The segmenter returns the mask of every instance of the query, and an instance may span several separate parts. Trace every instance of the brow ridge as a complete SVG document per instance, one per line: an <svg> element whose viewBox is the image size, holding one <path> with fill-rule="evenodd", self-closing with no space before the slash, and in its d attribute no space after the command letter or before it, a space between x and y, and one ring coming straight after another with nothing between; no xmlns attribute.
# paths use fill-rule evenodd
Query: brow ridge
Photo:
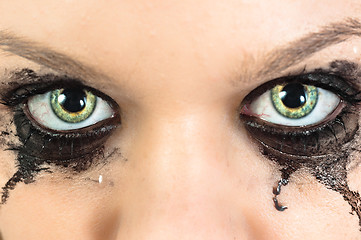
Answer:
<svg viewBox="0 0 361 240"><path fill-rule="evenodd" d="M271 76L281 72L288 68L297 64L316 53L332 45L341 43L354 36L361 37L361 24L359 20L351 18L349 18L343 21L331 23L323 27L318 31L309 33L302 37L270 52L270 53L265 56L264 65L256 74L256 78L267 78L267 76Z"/></svg>
<svg viewBox="0 0 361 240"><path fill-rule="evenodd" d="M109 78L109 77L91 67L84 64L74 59L63 53L54 50L49 47L45 46L41 43L29 40L23 37L18 36L8 31L0 31L0 50L2 50L24 58L56 71L60 73L65 74L71 77L78 78L85 80L94 80L105 79Z"/></svg>
<svg viewBox="0 0 361 240"><path fill-rule="evenodd" d="M342 21L331 23L322 27L319 31L309 33L298 39L273 50L264 56L264 63L255 73L252 78L263 79L276 75L292 66L301 62L315 53L328 47L342 42L354 36L361 37L361 22L353 17ZM87 80L96 79L106 79L110 77L66 55L41 44L16 35L8 31L0 31L0 49L25 58L52 69L71 76Z"/></svg>

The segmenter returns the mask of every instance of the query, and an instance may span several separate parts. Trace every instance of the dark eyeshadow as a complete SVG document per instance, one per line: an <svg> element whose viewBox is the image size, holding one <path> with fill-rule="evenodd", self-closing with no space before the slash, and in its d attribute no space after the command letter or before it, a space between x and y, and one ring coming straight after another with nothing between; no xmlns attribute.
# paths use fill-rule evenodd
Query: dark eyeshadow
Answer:
<svg viewBox="0 0 361 240"><path fill-rule="evenodd" d="M17 171L8 181L2 189L1 203L4 204L8 198L10 190L14 189L17 183L22 182L26 184L34 182L37 174L42 171L51 171L49 167L43 166L58 166L73 170L75 172L81 172L90 168L96 158L103 156L104 143L116 127L120 126L120 117L117 104L112 100L100 92L83 85L76 79L71 79L65 76L56 76L51 74L42 76L38 76L31 70L25 69L15 74L14 79L15 82L10 82L11 89L2 94L1 103L7 106L13 113L13 118L12 122L15 126L16 132L17 144L10 140L7 144L7 150L15 151L17 155L16 161ZM115 109L115 115L111 118L107 119L85 128L68 131L55 131L44 127L37 124L28 111L26 102L28 98L34 95L43 93L63 86L82 88L86 88L107 101ZM27 84L19 85L19 79L26 80ZM11 133L4 130L2 134L8 135Z"/></svg>
<svg viewBox="0 0 361 240"><path fill-rule="evenodd" d="M272 87L279 82L291 82L296 81L324 88L337 94L342 100L343 105L339 112L335 118L315 126L305 127L292 127L282 126L263 121L256 116L241 113L241 119L244 123L251 137L259 144L261 152L269 159L279 164L281 168L281 179L276 185L273 190L274 196L273 200L275 207L278 211L283 211L288 208L278 202L277 196L281 193L281 188L289 183L290 176L299 169L306 169L321 183L327 188L337 192L341 194L351 207L353 212L357 214L361 227L361 198L359 193L351 190L350 189L347 182L347 167L350 163L352 154L361 152L361 147L355 141L360 138L359 124L360 108L359 103L361 99L359 83L361 78L358 65L345 61L335 61L330 64L329 69L317 69L311 73L307 73L296 76L291 76L268 82L262 87L256 89L247 96L242 104L249 104L252 100Z"/></svg>

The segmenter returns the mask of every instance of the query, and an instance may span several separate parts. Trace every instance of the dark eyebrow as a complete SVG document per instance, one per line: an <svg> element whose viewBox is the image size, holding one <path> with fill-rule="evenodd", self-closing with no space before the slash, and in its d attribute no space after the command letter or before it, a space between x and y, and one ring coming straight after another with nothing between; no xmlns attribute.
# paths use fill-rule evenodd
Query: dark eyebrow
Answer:
<svg viewBox="0 0 361 240"><path fill-rule="evenodd" d="M7 31L0 31L0 50L14 54L56 71L62 74L66 74L70 77L81 79L85 81L91 81L109 78L109 77L82 63L64 54L51 49L51 48L44 46L37 42L31 41Z"/></svg>
<svg viewBox="0 0 361 240"><path fill-rule="evenodd" d="M270 76L276 75L290 67L299 63L315 53L328 47L342 42L354 36L361 37L361 24L358 20L350 18L340 22L331 23L325 26L321 27L319 31L309 33L301 38L286 44L285 46L275 49L265 56L264 64L260 70L256 72L256 77L262 79L266 79Z"/></svg>

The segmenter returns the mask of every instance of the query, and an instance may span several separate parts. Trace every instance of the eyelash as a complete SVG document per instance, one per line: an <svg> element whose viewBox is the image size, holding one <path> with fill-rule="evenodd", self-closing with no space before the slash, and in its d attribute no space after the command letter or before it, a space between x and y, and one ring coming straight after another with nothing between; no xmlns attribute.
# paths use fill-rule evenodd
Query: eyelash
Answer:
<svg viewBox="0 0 361 240"><path fill-rule="evenodd" d="M348 142L352 139L358 128L358 103L360 102L359 95L361 93L346 80L339 76L319 71L311 73L303 73L299 75L284 77L268 82L252 91L243 101L241 105L240 116L250 134L265 148L273 154L276 158L281 155L290 158L297 158L299 163L306 160L310 157L332 154L332 150L336 151L344 144ZM288 127L270 123L251 115L244 110L254 99L263 93L277 85L296 81L303 84L311 85L331 91L340 97L343 104L343 107L336 117L320 123L315 126L305 127ZM327 144L334 144L334 148L326 148L322 147Z"/></svg>
<svg viewBox="0 0 361 240"><path fill-rule="evenodd" d="M67 166L71 165L76 168L85 168L86 163L79 159L92 152L88 149L98 149L112 130L121 123L119 114L112 118L78 131L75 130L61 133L49 130L36 125L28 116L25 103L28 98L37 94L41 94L65 86L74 86L89 90L108 101L115 110L119 113L119 107L112 99L100 92L84 85L78 80L62 76L51 75L37 76L32 70L24 69L15 74L15 78L24 80L25 77L31 83L16 87L15 89L7 92L2 98L2 103L13 108L14 114L14 122L17 128L17 133L23 145L13 148L25 155L36 157L39 162L43 161L59 165ZM310 152L306 145L311 143L309 139L315 139L316 150L311 151L312 154L327 154L319 151L320 135L322 133L329 132L329 136L334 136L336 142L338 141L335 131L335 127L339 124L347 133L345 124L343 120L343 115L356 115L356 105L361 101L356 97L360 94L351 84L342 78L332 74L325 73L325 71L318 70L313 73L303 73L296 76L283 77L266 83L252 91L244 100L242 106L247 105L262 93L276 85L293 81L297 78L299 82L316 86L329 90L337 94L346 103L344 109L332 120L308 129L304 128L287 127L282 129L275 125L266 122L257 118L241 112L240 117L245 123L248 129L261 144L265 144L272 148L282 152L287 141L292 143L288 150L289 153L299 153L300 144L303 144L304 153ZM52 143L51 149L57 149L57 151L50 151L56 155L47 155L47 160L42 157ZM269 139L265 139L264 134L272 136L272 142L277 145L270 145ZM38 141L28 141L30 138L38 139ZM83 143L90 140L88 144ZM38 142L40 138L43 142ZM34 146L34 142L38 144ZM85 149L81 148L85 145ZM90 144L94 142L97 144Z"/></svg>
<svg viewBox="0 0 361 240"><path fill-rule="evenodd" d="M20 143L7 142L8 149L17 152L17 170L2 189L1 201L0 204L5 204L9 196L10 191L20 182L27 184L34 182L34 178L39 172L44 171L51 172L50 168L43 164L48 164L72 169L76 172L81 172L88 169L93 165L93 161L96 157L103 156L103 146L106 140L117 127L121 124L120 117L120 110L116 102L106 95L99 91L83 84L79 80L70 78L66 76L59 76L51 74L39 76L33 71L29 69L24 69L13 74L8 84L11 89L3 89L0 95L0 103L7 106L13 113L13 119L10 125L14 124L16 128L15 138L19 139ZM43 94L52 90L64 88L64 86L69 87L81 88L89 91L105 100L114 111L112 117L96 123L88 127L66 131L58 131L47 129L36 124L27 111L27 100L31 97L38 94ZM13 132L10 129L7 135Z"/></svg>
<svg viewBox="0 0 361 240"><path fill-rule="evenodd" d="M317 69L310 73L303 72L297 75L279 78L266 83L252 91L241 103L240 112L240 119L244 124L251 137L259 144L261 153L270 160L278 163L281 177L273 189L273 202L276 210L283 211L288 208L278 202L278 196L281 192L281 187L288 184L291 175L300 169L304 169L327 188L339 193L348 202L352 209L358 216L361 226L361 212L359 207L359 193L350 190L347 181L348 172L347 167L354 155L361 152L359 141L359 123L361 95L360 86L361 77L359 65L351 62L337 60L332 62L327 70ZM257 117L244 110L254 99L279 84L284 84L290 82L296 82L306 85L311 85L331 91L339 97L341 102L332 113L322 121L313 125L299 126L284 126L270 123Z"/></svg>
<svg viewBox="0 0 361 240"><path fill-rule="evenodd" d="M21 146L13 146L12 149L16 150L20 155L33 158L31 159L37 166L45 163L59 165L66 167L70 166L79 171L88 168L91 163L94 156L102 147L102 145L110 134L120 123L119 107L111 98L93 88L84 85L78 80L63 76L56 76L51 74L42 76L38 76L31 70L25 69L15 75L16 78L25 78L32 83L25 84L7 92L2 98L2 103L12 108L14 115L14 123L16 127L18 136L21 142ZM63 86L79 88L90 91L108 102L115 112L115 116L111 118L104 120L83 129L67 131L56 131L39 126L32 120L27 108L27 99L35 95L45 93L52 90L65 87Z"/></svg>

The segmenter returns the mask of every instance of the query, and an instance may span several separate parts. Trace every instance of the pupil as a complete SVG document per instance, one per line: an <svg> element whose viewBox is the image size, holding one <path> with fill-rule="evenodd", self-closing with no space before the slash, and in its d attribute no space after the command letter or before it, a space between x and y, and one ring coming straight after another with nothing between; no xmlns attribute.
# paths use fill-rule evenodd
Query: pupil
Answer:
<svg viewBox="0 0 361 240"><path fill-rule="evenodd" d="M298 108L304 105L307 99L306 98L306 94L305 89L303 85L298 83L290 83L285 86L279 94L280 97L284 105L289 108Z"/></svg>
<svg viewBox="0 0 361 240"><path fill-rule="evenodd" d="M86 94L83 90L79 89L64 89L64 91L59 95L58 100L59 104L61 105L63 109L69 112L74 112L72 113L78 112L84 109L86 104Z"/></svg>

